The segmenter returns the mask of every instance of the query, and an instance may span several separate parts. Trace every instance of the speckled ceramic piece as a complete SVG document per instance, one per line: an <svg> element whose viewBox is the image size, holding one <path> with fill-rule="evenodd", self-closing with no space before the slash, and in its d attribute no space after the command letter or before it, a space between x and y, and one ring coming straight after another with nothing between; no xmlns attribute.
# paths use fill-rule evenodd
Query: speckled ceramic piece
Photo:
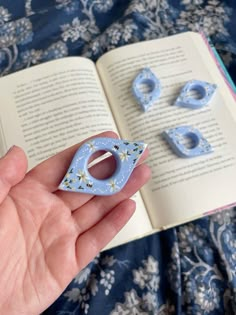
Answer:
<svg viewBox="0 0 236 315"><path fill-rule="evenodd" d="M150 69L151 68L144 68L136 77L133 82L132 87L132 92L138 104L139 104L143 111L147 111L156 100L160 97L161 91L161 86L160 81ZM143 92L140 88L141 84L147 85L148 89L149 87L149 92Z"/></svg>
<svg viewBox="0 0 236 315"><path fill-rule="evenodd" d="M216 91L217 87L215 84L212 84L207 82L196 80L192 80L185 84L185 85L182 89L180 94L175 102L175 105L180 106L187 107L193 109L198 109L209 104L209 103L213 97ZM195 98L191 96L191 91L192 91L195 90L199 93L200 97L201 98Z"/></svg>
<svg viewBox="0 0 236 315"><path fill-rule="evenodd" d="M76 153L66 174L59 186L60 190L70 191L98 195L111 195L117 193L124 187L136 165L141 156L146 148L146 144L139 142L131 142L124 140L109 138L94 138L81 146ZM91 175L88 170L88 163L89 159L93 153L100 150L107 151L113 154L116 160L116 169L114 173L110 178L102 180L97 179L92 176Z"/></svg>
<svg viewBox="0 0 236 315"><path fill-rule="evenodd" d="M164 137L171 147L174 152L180 157L187 158L195 157L211 153L213 150L212 146L209 143L202 135L199 130L190 126L179 126L179 127L171 129L165 130L163 134ZM190 138L191 142L193 145L191 148L187 148L185 144L183 143L184 137L189 138Z"/></svg>

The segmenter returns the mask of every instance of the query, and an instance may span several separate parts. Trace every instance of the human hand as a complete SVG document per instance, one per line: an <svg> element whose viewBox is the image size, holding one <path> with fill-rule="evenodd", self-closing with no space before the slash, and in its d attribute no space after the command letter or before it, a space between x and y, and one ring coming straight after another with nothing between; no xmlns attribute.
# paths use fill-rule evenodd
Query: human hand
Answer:
<svg viewBox="0 0 236 315"><path fill-rule="evenodd" d="M76 274L92 260L95 255L113 238L129 219L135 210L135 202L129 199L150 177L150 169L144 164L138 165L133 172L128 182L122 191L115 195L103 197L56 190L59 184L67 170L74 154L79 147L76 145L49 159L36 167L26 174L27 166L27 160L23 151L17 147L13 147L0 161L0 256L0 314L11 315L35 315L40 313L56 300ZM98 177L102 174L107 175L112 165L112 158L93 166L92 175ZM98 135L104 137L116 137L112 132ZM146 159L147 151L142 155L142 160Z"/></svg>

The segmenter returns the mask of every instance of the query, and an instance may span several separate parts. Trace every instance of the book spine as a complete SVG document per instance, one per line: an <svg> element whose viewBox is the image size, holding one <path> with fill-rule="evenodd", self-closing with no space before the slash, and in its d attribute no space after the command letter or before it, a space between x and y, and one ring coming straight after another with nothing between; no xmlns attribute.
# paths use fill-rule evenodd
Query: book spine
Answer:
<svg viewBox="0 0 236 315"><path fill-rule="evenodd" d="M200 33L212 57L215 62L225 81L235 101L236 101L236 87L227 70L222 60L214 46L209 38L208 39L202 31L201 33Z"/></svg>

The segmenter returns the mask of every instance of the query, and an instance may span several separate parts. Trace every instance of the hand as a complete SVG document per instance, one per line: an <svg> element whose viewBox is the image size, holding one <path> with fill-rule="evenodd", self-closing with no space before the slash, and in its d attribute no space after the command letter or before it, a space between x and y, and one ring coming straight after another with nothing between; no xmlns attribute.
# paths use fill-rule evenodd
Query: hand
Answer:
<svg viewBox="0 0 236 315"><path fill-rule="evenodd" d="M49 159L36 167L26 174L27 166L27 160L25 154L19 147L13 147L0 161L0 256L0 314L13 315L35 315L40 313L53 303L79 271L88 264L99 251L113 238L129 219L135 210L135 202L129 199L149 178L150 170L144 163L136 167L124 189L116 195L104 197L68 192L58 191L57 188L67 170L78 145L76 145ZM93 175L98 177L102 174L106 175L108 170L112 167L112 158L93 167ZM104 133L98 136L109 137L115 137L114 133ZM142 160L146 158L148 152L144 152Z"/></svg>

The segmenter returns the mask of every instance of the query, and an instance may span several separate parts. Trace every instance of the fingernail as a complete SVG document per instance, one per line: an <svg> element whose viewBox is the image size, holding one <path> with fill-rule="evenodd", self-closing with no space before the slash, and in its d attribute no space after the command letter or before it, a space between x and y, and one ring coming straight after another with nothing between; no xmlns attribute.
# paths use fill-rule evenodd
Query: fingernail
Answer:
<svg viewBox="0 0 236 315"><path fill-rule="evenodd" d="M14 149L15 145L11 146L8 150L5 155L6 155L12 151Z"/></svg>

